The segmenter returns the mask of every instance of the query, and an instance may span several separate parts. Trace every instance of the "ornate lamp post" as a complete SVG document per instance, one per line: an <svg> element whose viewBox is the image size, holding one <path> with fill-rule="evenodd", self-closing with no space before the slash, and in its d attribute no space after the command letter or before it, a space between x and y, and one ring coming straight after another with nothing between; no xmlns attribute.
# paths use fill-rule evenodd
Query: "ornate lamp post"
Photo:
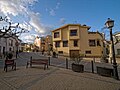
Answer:
<svg viewBox="0 0 120 90"><path fill-rule="evenodd" d="M48 44L50 44L48 35L47 38L47 45L48 55L50 55L50 45Z"/></svg>
<svg viewBox="0 0 120 90"><path fill-rule="evenodd" d="M109 17L105 24L106 26L110 31L110 38L112 47L112 51L113 61L113 70L114 78L118 80L119 78L118 73L116 60L115 55L114 45L112 32L112 28L114 25L114 20L111 20Z"/></svg>

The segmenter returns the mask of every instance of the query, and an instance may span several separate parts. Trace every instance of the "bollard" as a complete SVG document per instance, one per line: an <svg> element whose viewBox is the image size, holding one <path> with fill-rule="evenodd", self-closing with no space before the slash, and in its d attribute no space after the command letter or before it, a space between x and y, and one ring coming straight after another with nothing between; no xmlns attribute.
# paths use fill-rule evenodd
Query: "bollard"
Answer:
<svg viewBox="0 0 120 90"><path fill-rule="evenodd" d="M48 59L49 67L50 65L50 57L49 55Z"/></svg>
<svg viewBox="0 0 120 90"><path fill-rule="evenodd" d="M93 60L95 64L95 56L93 59Z"/></svg>
<svg viewBox="0 0 120 90"><path fill-rule="evenodd" d="M32 55L30 58L30 67L32 67L32 62L31 64L32 59Z"/></svg>
<svg viewBox="0 0 120 90"><path fill-rule="evenodd" d="M66 69L68 69L68 59L66 57Z"/></svg>
<svg viewBox="0 0 120 90"><path fill-rule="evenodd" d="M31 55L30 60L32 60L32 56Z"/></svg>
<svg viewBox="0 0 120 90"><path fill-rule="evenodd" d="M94 66L93 61L91 61L92 71L93 74L94 72Z"/></svg>

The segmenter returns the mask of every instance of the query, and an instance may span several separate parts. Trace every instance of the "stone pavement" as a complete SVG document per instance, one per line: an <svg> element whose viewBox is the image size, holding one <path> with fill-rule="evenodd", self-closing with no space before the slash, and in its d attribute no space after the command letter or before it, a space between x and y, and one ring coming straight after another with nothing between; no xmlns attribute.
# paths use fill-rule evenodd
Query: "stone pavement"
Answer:
<svg viewBox="0 0 120 90"><path fill-rule="evenodd" d="M3 69L0 69L0 90L120 90L120 81L118 81L112 78L100 76L100 75L85 72L83 73L78 73L71 71L73 70L66 69L50 66L49 69L45 70L44 70L42 66L35 66L32 68L27 68L26 70L25 66L21 66L23 67L17 67L17 70L15 71L13 71L9 68L8 72L4 72Z"/></svg>

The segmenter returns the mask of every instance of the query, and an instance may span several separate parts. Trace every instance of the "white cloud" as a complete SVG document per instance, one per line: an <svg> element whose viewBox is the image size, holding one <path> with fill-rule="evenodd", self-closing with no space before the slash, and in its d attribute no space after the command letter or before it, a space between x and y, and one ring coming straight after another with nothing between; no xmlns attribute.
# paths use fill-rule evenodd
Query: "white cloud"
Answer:
<svg viewBox="0 0 120 90"><path fill-rule="evenodd" d="M39 35L44 35L42 34L46 35L51 33L49 32L54 28L51 26L42 24L39 19L39 13L35 13L33 11L30 15L31 18L29 23L30 23L31 26L35 28L36 33L39 33Z"/></svg>
<svg viewBox="0 0 120 90"><path fill-rule="evenodd" d="M9 14L15 16L19 15L20 14L26 14L28 9L27 5L28 7L30 3L32 6L32 3L36 2L38 0L0 0L0 10L4 15L8 16Z"/></svg>
<svg viewBox="0 0 120 90"><path fill-rule="evenodd" d="M66 20L65 18L61 18L60 20L60 24L63 24L67 21Z"/></svg>
<svg viewBox="0 0 120 90"><path fill-rule="evenodd" d="M50 13L51 16L55 16L55 10L54 9L50 9L49 13Z"/></svg>
<svg viewBox="0 0 120 90"><path fill-rule="evenodd" d="M50 8L46 8L46 12L47 10L51 16L55 16L56 14L57 9L59 9L60 3L59 2L55 4L57 5L53 8L48 9Z"/></svg>
<svg viewBox="0 0 120 90"><path fill-rule="evenodd" d="M23 23L19 25L20 27L25 29L26 30L31 31L32 30L32 26L26 22Z"/></svg>
<svg viewBox="0 0 120 90"><path fill-rule="evenodd" d="M44 33L44 29L41 24L39 20L39 15L38 17L39 13L35 13L33 12L29 14L31 15L30 16L31 18L29 23L34 27L36 32L43 33Z"/></svg>
<svg viewBox="0 0 120 90"><path fill-rule="evenodd" d="M36 13L30 10L29 7L33 6L37 1L38 3L38 0L0 0L0 15L5 16L6 16L10 19L12 19L14 17L17 19L15 20L19 20L20 15L21 16L23 20L19 25L21 26L19 27L21 27L32 32L33 29L38 35L45 35L49 33L50 33L50 31L51 27L43 25L40 21L40 17L41 18L39 13ZM32 34L32 36L31 36L28 34L22 34L26 36L24 37L23 35L22 37L20 36L23 40L27 41L31 41L34 39L32 38L36 36ZM60 4L58 3L57 2L55 9L51 9L50 13L52 14L50 15L55 15L55 11L53 11L58 9ZM27 38L29 39L26 39Z"/></svg>
<svg viewBox="0 0 120 90"><path fill-rule="evenodd" d="M21 40L25 42L33 43L35 39L35 35L29 34L23 34L19 37L23 39Z"/></svg>
<svg viewBox="0 0 120 90"><path fill-rule="evenodd" d="M32 35L28 35L23 37L26 39L32 39L36 38Z"/></svg>
<svg viewBox="0 0 120 90"><path fill-rule="evenodd" d="M56 9L58 9L60 5L60 3L59 1L56 5Z"/></svg>

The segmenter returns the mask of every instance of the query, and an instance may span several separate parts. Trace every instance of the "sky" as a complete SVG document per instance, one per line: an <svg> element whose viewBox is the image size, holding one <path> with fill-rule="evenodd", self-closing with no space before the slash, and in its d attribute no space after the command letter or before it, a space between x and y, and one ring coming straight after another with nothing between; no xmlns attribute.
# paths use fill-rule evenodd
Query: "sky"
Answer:
<svg viewBox="0 0 120 90"><path fill-rule="evenodd" d="M104 32L106 36L107 39L109 39L109 30L107 29L101 29L106 26L104 25L108 17L114 20L115 22L115 24L113 28L113 33L118 32L119 32L120 24L120 0L0 0L0 16L6 17L4 16L6 16L14 23L20 23L20 27L24 28L25 30L29 30L29 33L27 33L21 34L19 38L24 42L33 42L36 36L42 37L43 36L47 36L45 35L51 34L51 30L53 30L62 26L66 24L82 24L80 25L86 24L86 25L91 27L92 28L88 31L98 31L102 33Z"/></svg>

